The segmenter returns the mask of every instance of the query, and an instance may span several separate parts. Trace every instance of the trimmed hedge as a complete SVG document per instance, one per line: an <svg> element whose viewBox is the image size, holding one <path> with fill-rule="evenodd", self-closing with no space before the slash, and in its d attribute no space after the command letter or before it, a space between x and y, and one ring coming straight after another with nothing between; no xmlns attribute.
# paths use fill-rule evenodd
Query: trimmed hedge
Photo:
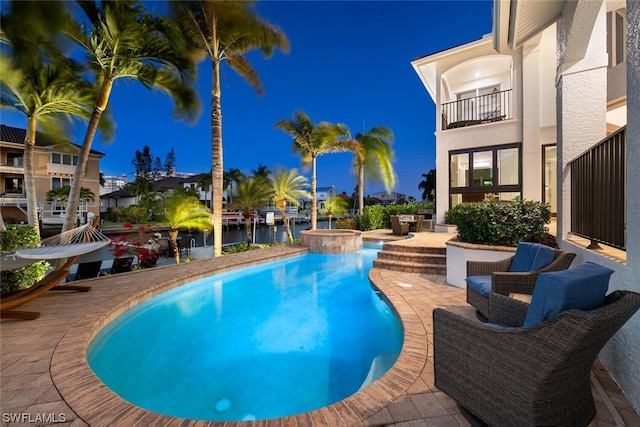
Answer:
<svg viewBox="0 0 640 427"><path fill-rule="evenodd" d="M546 226L552 217L549 205L540 202L530 201L503 202L497 201L486 201L484 202L467 202L459 204L445 213L445 222L457 225L458 239L463 242L491 245L515 247L521 241L543 241L548 231Z"/></svg>

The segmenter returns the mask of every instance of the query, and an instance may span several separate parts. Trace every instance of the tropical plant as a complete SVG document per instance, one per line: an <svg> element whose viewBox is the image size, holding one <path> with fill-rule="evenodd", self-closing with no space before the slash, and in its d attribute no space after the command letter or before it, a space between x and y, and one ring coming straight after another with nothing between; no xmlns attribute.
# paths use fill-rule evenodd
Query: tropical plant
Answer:
<svg viewBox="0 0 640 427"><path fill-rule="evenodd" d="M432 169L427 173L421 175L424 179L418 185L418 189L422 190L422 200L434 201L434 191L436 188L436 169Z"/></svg>
<svg viewBox="0 0 640 427"><path fill-rule="evenodd" d="M170 244L173 250L176 264L180 263L180 251L178 250L177 239L178 233L180 229L193 229L200 232L206 230L211 230L213 226L210 212L202 206L197 198L187 197L172 197L168 199L166 211L166 223L169 228L168 232L170 239Z"/></svg>
<svg viewBox="0 0 640 427"><path fill-rule="evenodd" d="M133 182L130 182L124 185L123 189L128 191L139 199L140 197L155 191L155 187L153 181L143 176L137 176Z"/></svg>
<svg viewBox="0 0 640 427"><path fill-rule="evenodd" d="M252 172L254 177L261 177L265 179L267 179L271 176L272 172L269 170L267 166L260 164L259 165L257 169L253 169Z"/></svg>
<svg viewBox="0 0 640 427"><path fill-rule="evenodd" d="M191 1L175 1L170 3L172 15L183 31L189 43L192 53L200 59L209 58L212 68L211 112L212 142L212 169L214 232L214 256L220 256L222 252L222 226L223 160L220 68L222 61L226 61L230 68L242 77L261 94L262 88L258 74L249 62L246 54L256 49L260 50L265 57L269 57L276 48L288 52L289 44L287 38L281 30L261 19L256 13L251 1L193 0Z"/></svg>
<svg viewBox="0 0 640 427"><path fill-rule="evenodd" d="M12 2L7 13L2 15L2 35L0 39L5 47L0 58L0 105L4 108L11 108L25 115L27 122L24 146L24 184L27 200L27 216L28 224L36 229L36 233L39 237L37 203L35 188L33 156L37 128L41 128L48 135L51 141L60 143L65 140L66 128L74 118L88 119L91 109L90 104L95 95L93 87L90 83L80 77L81 66L65 57L54 45L58 28L64 17L64 6L59 2ZM52 17L58 21L52 22Z"/></svg>
<svg viewBox="0 0 640 427"><path fill-rule="evenodd" d="M396 182L396 175L392 163L394 159L394 152L391 146L393 139L393 134L391 130L382 126L376 126L364 134L357 134L355 138L360 144L362 148L360 155L356 152L355 159L355 163L356 173L358 177L358 213L362 216L364 205L364 192L365 180L367 179L372 183L377 183L381 182L384 186L387 193L391 192Z"/></svg>
<svg viewBox="0 0 640 427"><path fill-rule="evenodd" d="M325 204L325 208L323 213L328 216L329 224L329 229L333 228L332 227L332 220L333 216L347 214L348 202L340 196L336 195L332 195L326 200Z"/></svg>
<svg viewBox="0 0 640 427"><path fill-rule="evenodd" d="M231 207L242 209L242 214L245 222L246 240L247 244L251 245L252 241L251 224L251 216L254 210L264 206L271 199L270 182L262 177L253 176L246 179L237 184L237 195L234 203Z"/></svg>
<svg viewBox="0 0 640 427"><path fill-rule="evenodd" d="M71 187L67 185L64 186L58 187L47 191L46 196L46 201L67 202ZM81 201L95 201L95 193L88 188L82 187L80 197Z"/></svg>
<svg viewBox="0 0 640 427"><path fill-rule="evenodd" d="M317 228L317 202L316 198L317 178L316 168L317 164L317 157L324 154L351 151L362 156L360 143L350 138L350 132L344 124L335 124L322 121L315 126L303 111L296 111L291 121L287 119L276 122L274 127L281 130L293 138L293 145L294 151L300 154L302 162L305 167L311 166L311 207L310 218L312 230Z"/></svg>
<svg viewBox="0 0 640 427"><path fill-rule="evenodd" d="M84 177L91 147L104 111L107 106L114 83L119 79L130 78L138 81L148 88L170 95L174 102L174 115L179 118L195 119L199 110L199 103L192 85L195 78L195 63L185 55L184 41L174 23L166 17L155 16L147 12L142 1L104 1L99 4L93 0L78 2L85 14L90 25L78 24L70 25L65 33L85 51L97 80L101 86L82 145L72 184L72 188L66 208L66 212L75 212L79 203L80 185ZM70 229L73 225L73 215L67 215L62 231Z"/></svg>
<svg viewBox="0 0 640 427"><path fill-rule="evenodd" d="M288 170L284 168L276 168L271 181L272 189L272 196L281 215L287 234L289 243L293 243L293 237L285 211L286 203L289 202L297 204L300 199L310 198L312 196L307 189L309 186L307 178L299 174L296 168Z"/></svg>
<svg viewBox="0 0 640 427"><path fill-rule="evenodd" d="M208 194L206 193L212 190L212 176L211 172L209 173L202 173L197 175L196 179L198 188L200 188L203 193ZM212 199L212 194L210 194L210 202ZM205 197L205 202L206 200L206 195Z"/></svg>

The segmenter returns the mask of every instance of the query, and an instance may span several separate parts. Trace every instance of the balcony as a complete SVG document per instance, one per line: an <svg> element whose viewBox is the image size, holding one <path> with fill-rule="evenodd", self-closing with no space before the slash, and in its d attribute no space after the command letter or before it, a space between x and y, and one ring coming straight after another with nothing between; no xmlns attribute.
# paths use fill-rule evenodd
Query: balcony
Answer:
<svg viewBox="0 0 640 427"><path fill-rule="evenodd" d="M70 176L74 174L75 170L75 165L68 165L56 163L47 163L47 174L64 175L68 175Z"/></svg>
<svg viewBox="0 0 640 427"><path fill-rule="evenodd" d="M511 118L511 97L512 89L506 90L446 103L441 105L442 117L442 130L451 129L495 122L505 120Z"/></svg>
<svg viewBox="0 0 640 427"><path fill-rule="evenodd" d="M24 172L23 159L22 157L15 157L13 158L8 158L6 162L0 162L0 172L9 173L17 173L21 174Z"/></svg>

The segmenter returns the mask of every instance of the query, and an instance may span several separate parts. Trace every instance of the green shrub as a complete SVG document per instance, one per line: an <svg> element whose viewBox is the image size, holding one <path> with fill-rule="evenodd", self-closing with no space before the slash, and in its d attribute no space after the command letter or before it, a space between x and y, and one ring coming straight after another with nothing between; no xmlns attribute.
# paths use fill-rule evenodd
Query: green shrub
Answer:
<svg viewBox="0 0 640 427"><path fill-rule="evenodd" d="M356 220L355 218L351 218L345 217L346 218L341 218L337 219L336 224L336 228L339 229L355 229L356 227Z"/></svg>
<svg viewBox="0 0 640 427"><path fill-rule="evenodd" d="M47 262L41 261L26 266L1 272L0 275L0 287L2 291L12 291L30 288L35 283L43 278L49 266ZM34 227L7 225L6 230L0 232L0 250L7 251L23 248L39 246L39 239Z"/></svg>
<svg viewBox="0 0 640 427"><path fill-rule="evenodd" d="M410 215L415 215L419 210L434 209L435 205L432 203L427 204L393 204L385 206L378 205L366 206L364 207L362 216L358 215L355 216L357 230L366 231L377 229L390 228L390 215L401 215L405 214Z"/></svg>
<svg viewBox="0 0 640 427"><path fill-rule="evenodd" d="M540 202L528 201L502 202L496 201L488 201L484 202L468 202L459 204L445 213L445 219L446 223L457 225L458 238L463 242L514 247L521 241L540 241L544 239L548 230L545 225L550 221L551 213L548 205Z"/></svg>

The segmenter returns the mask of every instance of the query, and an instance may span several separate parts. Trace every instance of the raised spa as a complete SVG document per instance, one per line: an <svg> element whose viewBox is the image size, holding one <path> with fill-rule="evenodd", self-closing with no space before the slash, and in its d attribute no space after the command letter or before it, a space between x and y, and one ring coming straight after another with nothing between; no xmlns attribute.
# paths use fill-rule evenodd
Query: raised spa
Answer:
<svg viewBox="0 0 640 427"><path fill-rule="evenodd" d="M260 420L301 413L332 404L349 396L377 379L393 365L401 350L403 333L398 317L371 287L367 275L378 250L366 248L358 252L340 255L309 254L218 275L192 282L151 299L124 313L98 334L87 350L88 363L106 385L123 398L140 407L163 414L199 420Z"/></svg>

